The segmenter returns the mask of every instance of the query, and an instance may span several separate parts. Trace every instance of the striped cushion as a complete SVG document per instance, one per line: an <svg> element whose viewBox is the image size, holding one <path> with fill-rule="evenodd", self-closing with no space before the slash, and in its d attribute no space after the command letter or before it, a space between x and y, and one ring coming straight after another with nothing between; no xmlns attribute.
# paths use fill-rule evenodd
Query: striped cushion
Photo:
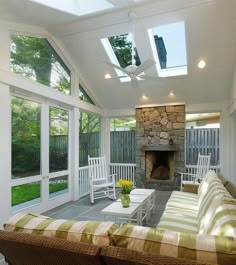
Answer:
<svg viewBox="0 0 236 265"><path fill-rule="evenodd" d="M176 191L172 192L171 196L168 201L166 205L166 209L172 208L176 208L183 209L196 212L197 210L198 212L198 198L197 194L194 194L186 192L185 192Z"/></svg>
<svg viewBox="0 0 236 265"><path fill-rule="evenodd" d="M218 184L222 186L223 186L221 181L220 180L217 176L211 176L213 177L209 177L202 181L199 187L198 194L199 206L200 206L202 201L205 196L209 191L209 188L214 185Z"/></svg>
<svg viewBox="0 0 236 265"><path fill-rule="evenodd" d="M208 183L206 181L207 187L207 191L204 196L205 197L199 198L199 204L198 221L199 227L202 221L202 220L206 214L213 200L218 199L228 198L232 198L226 189L222 184L221 181L219 182L216 180L214 180Z"/></svg>
<svg viewBox="0 0 236 265"><path fill-rule="evenodd" d="M206 263L228 265L236 265L236 239L231 237L218 237L210 235L199 235L191 233L182 233L174 231L166 231L152 228L129 225L130 224L125 224L115 231L113 235L114 243L116 246L138 251L155 253L169 256L201 261Z"/></svg>
<svg viewBox="0 0 236 265"><path fill-rule="evenodd" d="M206 174L204 178L202 180L199 186L198 193L199 196L201 196L201 193L204 191L202 190L205 182L209 182L212 178L216 178L218 179L217 175L214 170L209 170Z"/></svg>
<svg viewBox="0 0 236 265"><path fill-rule="evenodd" d="M193 233L197 233L198 231L198 225L196 216L193 216L181 214L178 215L173 213L165 212L164 213L161 218L161 219L156 228L160 230L170 230L180 232Z"/></svg>
<svg viewBox="0 0 236 265"><path fill-rule="evenodd" d="M236 200L234 199L214 199L211 203L208 210L206 214L202 220L200 225L199 232L201 234L208 234L220 236L228 236L235 237L236 239Z"/></svg>
<svg viewBox="0 0 236 265"><path fill-rule="evenodd" d="M18 213L11 217L9 221L4 224L4 229L8 231L15 231L33 234L41 235L54 238L54 237L59 238L65 239L76 242L86 242L91 243L95 245L102 246L112 245L112 241L111 236L113 232L117 229L117 225L112 222L88 221L79 221L59 219L54 219L40 215L29 213Z"/></svg>

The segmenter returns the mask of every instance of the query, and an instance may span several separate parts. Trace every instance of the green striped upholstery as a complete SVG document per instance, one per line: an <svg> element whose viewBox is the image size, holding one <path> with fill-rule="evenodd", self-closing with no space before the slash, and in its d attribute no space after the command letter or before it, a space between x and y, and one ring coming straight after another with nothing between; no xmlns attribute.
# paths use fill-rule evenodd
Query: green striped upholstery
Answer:
<svg viewBox="0 0 236 265"><path fill-rule="evenodd" d="M15 231L27 233L40 235L48 237L54 237L58 238L65 239L76 242L86 242L91 243L95 245L102 246L112 245L112 241L111 236L117 228L116 224L112 222L90 221L79 221L59 219L54 219L40 215L29 213L18 213L11 217L4 225L4 229L8 231Z"/></svg>
<svg viewBox="0 0 236 265"><path fill-rule="evenodd" d="M217 175L205 178L204 178L200 185L198 192L198 204L200 208L201 206L202 200L204 199L206 194L210 192L210 188L218 184L218 185L222 187L223 185L219 178L218 178Z"/></svg>
<svg viewBox="0 0 236 265"><path fill-rule="evenodd" d="M222 184L221 181L219 182L215 179L212 180L206 183L207 187L206 190L207 191L203 193L204 195L204 197L201 193L201 198L199 198L199 200L198 205L199 203L198 221L199 227L202 221L202 220L206 214L213 200L217 199L230 198L228 199L232 198L226 189Z"/></svg>
<svg viewBox="0 0 236 265"><path fill-rule="evenodd" d="M180 232L184 232L195 233L195 235L198 231L198 225L196 216L192 216L180 214L179 215L175 214L167 213L169 212L164 212L164 213L161 218L161 219L156 228L160 230L170 230Z"/></svg>
<svg viewBox="0 0 236 265"><path fill-rule="evenodd" d="M208 235L199 235L191 233L184 233L173 231L162 230L146 227L134 226L129 224L125 224L115 231L113 235L114 242L116 246L138 251L154 253L175 257L190 259L213 264L232 265L236 265L236 239L231 237L224 237Z"/></svg>
<svg viewBox="0 0 236 265"><path fill-rule="evenodd" d="M236 239L236 200L234 199L214 199L211 203L211 204L200 224L199 233L202 234L208 234L220 236L228 236L235 237Z"/></svg>
<svg viewBox="0 0 236 265"><path fill-rule="evenodd" d="M194 212L198 211L198 195L196 194L192 194L187 192L173 191L166 205L166 209L172 208L176 208L188 210Z"/></svg>
<svg viewBox="0 0 236 265"><path fill-rule="evenodd" d="M164 213L172 214L173 215L184 216L189 217L195 219L197 219L198 213L198 211L189 211L184 209L172 208L167 208L169 209L165 209Z"/></svg>

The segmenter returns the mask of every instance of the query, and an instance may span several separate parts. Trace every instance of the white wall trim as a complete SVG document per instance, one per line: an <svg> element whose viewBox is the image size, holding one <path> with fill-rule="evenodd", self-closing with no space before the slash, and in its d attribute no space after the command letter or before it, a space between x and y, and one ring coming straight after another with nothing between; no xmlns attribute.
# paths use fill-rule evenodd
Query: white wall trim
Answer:
<svg viewBox="0 0 236 265"><path fill-rule="evenodd" d="M73 97L69 95L67 95L57 91L54 89L38 83L24 77L18 75L14 73L7 71L0 70L0 82L7 84L16 89L19 88L23 91L29 92L44 97L46 97L52 100L56 100L62 103L72 107L76 107L95 113L102 115L103 113L101 109L96 106L87 103Z"/></svg>

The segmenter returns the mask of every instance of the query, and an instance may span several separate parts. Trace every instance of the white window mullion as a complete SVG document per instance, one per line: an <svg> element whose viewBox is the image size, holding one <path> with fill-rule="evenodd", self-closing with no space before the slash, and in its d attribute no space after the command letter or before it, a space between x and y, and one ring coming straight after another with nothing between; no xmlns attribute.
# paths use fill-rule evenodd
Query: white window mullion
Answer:
<svg viewBox="0 0 236 265"><path fill-rule="evenodd" d="M46 207L47 202L49 198L49 183L48 185L49 178L48 180L49 172L49 134L50 136L49 129L49 108L48 104L44 103L43 105L42 103L41 120L41 173L42 177L41 188L41 194L42 198L43 208Z"/></svg>
<svg viewBox="0 0 236 265"><path fill-rule="evenodd" d="M1 175L0 179L1 181L0 204L1 213L0 216L0 228L4 222L10 217L11 211L11 153L11 99L10 90L9 86L4 84L0 83L0 125L1 123L0 133L1 137L0 138L0 153Z"/></svg>
<svg viewBox="0 0 236 265"><path fill-rule="evenodd" d="M71 165L71 187L73 187L72 192L72 200L74 200L74 201L79 199L79 180L78 182L79 174L79 121L80 113L78 108L74 108L73 112L71 116L71 125L73 126L70 126L71 130L71 148L72 146L71 151L72 159L69 160L72 161L73 161Z"/></svg>

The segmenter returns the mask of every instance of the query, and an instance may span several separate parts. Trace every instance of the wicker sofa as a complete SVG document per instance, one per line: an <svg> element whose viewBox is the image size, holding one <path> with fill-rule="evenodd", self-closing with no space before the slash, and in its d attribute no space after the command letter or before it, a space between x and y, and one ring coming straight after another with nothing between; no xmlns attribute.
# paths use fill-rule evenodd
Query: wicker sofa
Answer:
<svg viewBox="0 0 236 265"><path fill-rule="evenodd" d="M5 225L5 231L0 231L0 251L11 265L45 264L143 264L236 264L236 202L224 186L230 185L225 179L217 177L214 172L210 171L202 182L198 190L198 194L174 191L167 203L164 213L156 228L144 227L127 224L123 224L120 228L112 222L84 221L80 222L68 220L56 220L43 216L31 214L16 214ZM30 257L31 261L27 261Z"/></svg>

